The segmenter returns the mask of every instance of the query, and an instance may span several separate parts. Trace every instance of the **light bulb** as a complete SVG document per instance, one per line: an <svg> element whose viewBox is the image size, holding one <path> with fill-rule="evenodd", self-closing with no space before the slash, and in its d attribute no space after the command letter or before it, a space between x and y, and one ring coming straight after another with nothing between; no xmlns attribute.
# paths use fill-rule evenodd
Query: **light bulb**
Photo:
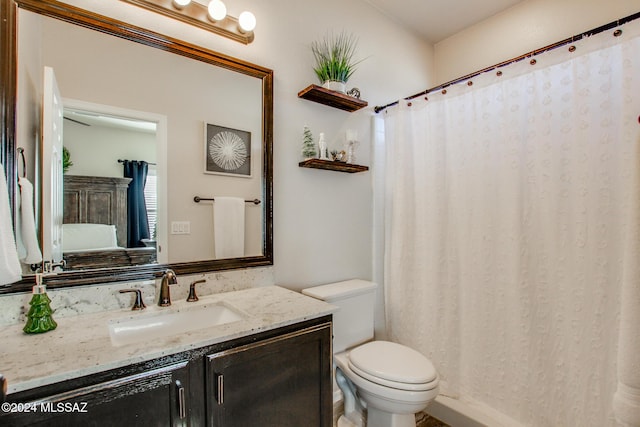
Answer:
<svg viewBox="0 0 640 427"><path fill-rule="evenodd" d="M256 25L256 19L253 13L247 11L243 11L239 16L238 20L241 31L245 32L249 32L253 31Z"/></svg>
<svg viewBox="0 0 640 427"><path fill-rule="evenodd" d="M191 1L192 0L173 0L174 6L179 9L181 9L188 5Z"/></svg>
<svg viewBox="0 0 640 427"><path fill-rule="evenodd" d="M208 12L211 19L215 21L219 21L223 20L226 16L227 12L225 4L219 0L212 0L208 6Z"/></svg>

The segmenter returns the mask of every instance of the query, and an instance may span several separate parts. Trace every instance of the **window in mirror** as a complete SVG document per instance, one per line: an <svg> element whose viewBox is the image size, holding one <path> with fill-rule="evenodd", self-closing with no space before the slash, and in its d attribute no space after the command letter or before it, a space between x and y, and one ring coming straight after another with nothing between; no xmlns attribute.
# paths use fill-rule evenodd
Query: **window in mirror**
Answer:
<svg viewBox="0 0 640 427"><path fill-rule="evenodd" d="M158 215L157 210L158 205L157 200L157 174L156 165L150 165L149 168L146 183L144 189L144 195L146 206L150 237L150 243L154 246L157 238L157 219Z"/></svg>

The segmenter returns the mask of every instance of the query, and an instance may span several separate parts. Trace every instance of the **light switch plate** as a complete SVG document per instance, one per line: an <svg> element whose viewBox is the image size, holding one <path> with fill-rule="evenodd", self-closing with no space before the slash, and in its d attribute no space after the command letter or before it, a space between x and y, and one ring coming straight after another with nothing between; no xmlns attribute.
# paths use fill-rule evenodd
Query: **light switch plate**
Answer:
<svg viewBox="0 0 640 427"><path fill-rule="evenodd" d="M175 235L182 234L190 234L190 221L172 221L171 224L171 234Z"/></svg>

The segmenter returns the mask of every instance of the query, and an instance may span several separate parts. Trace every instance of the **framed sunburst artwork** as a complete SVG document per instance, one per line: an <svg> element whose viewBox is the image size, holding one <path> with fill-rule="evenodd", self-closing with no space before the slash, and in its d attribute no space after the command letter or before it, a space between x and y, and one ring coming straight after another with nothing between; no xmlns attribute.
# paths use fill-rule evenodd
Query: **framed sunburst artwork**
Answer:
<svg viewBox="0 0 640 427"><path fill-rule="evenodd" d="M241 177L251 177L251 132L205 123L205 173L212 174L220 174Z"/></svg>

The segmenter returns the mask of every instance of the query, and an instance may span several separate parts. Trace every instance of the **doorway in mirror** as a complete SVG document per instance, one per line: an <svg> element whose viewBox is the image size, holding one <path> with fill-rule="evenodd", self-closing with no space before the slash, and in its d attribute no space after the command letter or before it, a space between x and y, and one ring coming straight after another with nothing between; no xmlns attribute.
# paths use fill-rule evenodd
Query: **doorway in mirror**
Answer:
<svg viewBox="0 0 640 427"><path fill-rule="evenodd" d="M67 264L65 269L78 269L138 265L166 261L165 229L166 205L162 190L165 186L166 117L157 114L86 102L80 100L64 99L64 144L67 162L64 179L64 214L63 237L64 257ZM133 165L145 173L134 176L131 171Z"/></svg>

